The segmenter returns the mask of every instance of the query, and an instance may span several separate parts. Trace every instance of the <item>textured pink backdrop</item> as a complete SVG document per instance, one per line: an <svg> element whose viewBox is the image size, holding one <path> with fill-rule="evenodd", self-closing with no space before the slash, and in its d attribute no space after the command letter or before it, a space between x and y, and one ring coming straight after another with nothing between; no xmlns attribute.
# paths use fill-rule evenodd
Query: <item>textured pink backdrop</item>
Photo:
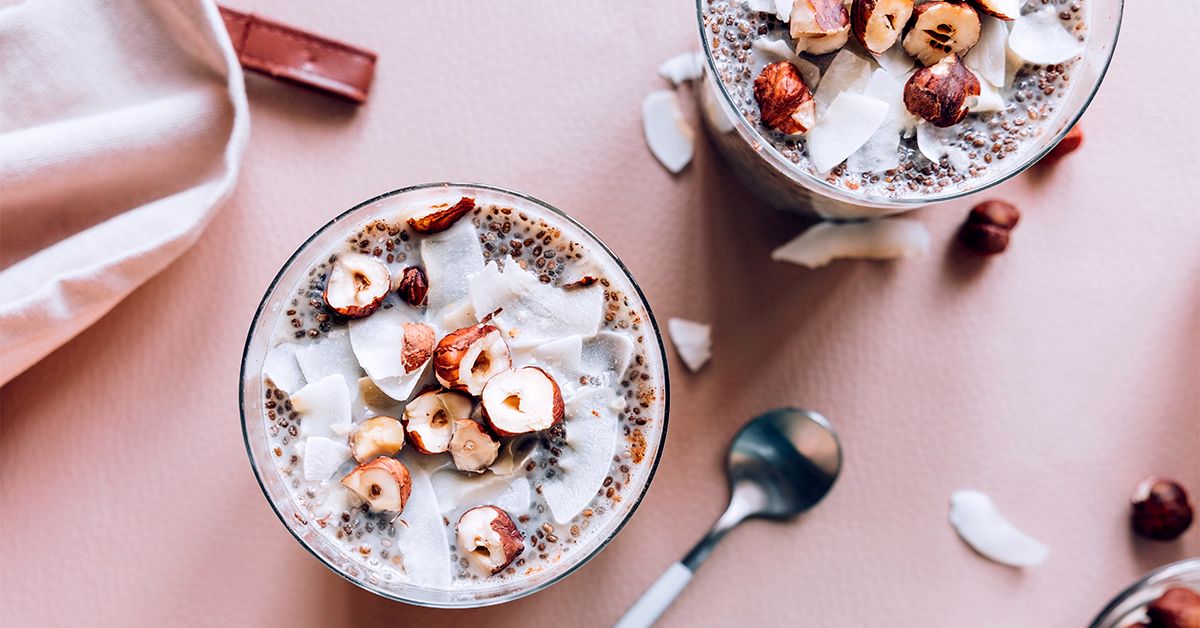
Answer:
<svg viewBox="0 0 1200 628"><path fill-rule="evenodd" d="M752 522L728 537L662 623L667 626L770 625L1079 626L1141 571L1200 551L1200 525L1175 544L1153 545L1130 538L1126 518L1128 493L1144 475L1174 475L1200 495L1200 215L1196 199L1198 67L1193 31L1200 17L1195 3L1173 3L1169 20L1158 3L1132 2L1109 79L1086 119L1087 147L1053 171L1024 176L994 192L1025 210L1009 252L985 264L959 255L949 243L967 204L919 212L936 241L929 258L898 263L839 263L818 273L769 262L766 253L798 230L802 221L765 208L729 175L704 141L686 173L673 178L651 160L640 133L641 96L662 86L655 65L696 41L690 1L466 3L331 3L241 0L233 4L376 49L381 58L371 104L360 110L254 77L250 83L254 130L239 188L196 248L82 335L4 388L0 451L0 625L510 625L609 624L706 529L726 500L721 461L727 440L746 417L771 406L796 403L825 412L841 431L847 454L845 473L827 502L794 526ZM658 476L639 512L614 544L580 572L541 594L502 607L470 611L430 611L382 600L346 583L300 549L265 504L246 461L238 423L237 373L246 327L268 281L295 246L331 216L369 196L406 184L445 179L484 181L527 191L576 214L626 259L658 314L712 322L716 331L715 359L702 374L688 374L673 355L672 427ZM947 496L965 486L985 489L1016 523L1053 548L1047 564L1022 572L985 562L960 543L946 522Z"/></svg>

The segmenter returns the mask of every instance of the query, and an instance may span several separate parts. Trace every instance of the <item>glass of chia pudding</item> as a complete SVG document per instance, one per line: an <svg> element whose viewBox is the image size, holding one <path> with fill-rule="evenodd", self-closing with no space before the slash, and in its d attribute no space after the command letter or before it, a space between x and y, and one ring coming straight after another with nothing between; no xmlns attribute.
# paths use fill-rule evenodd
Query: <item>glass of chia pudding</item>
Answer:
<svg viewBox="0 0 1200 628"><path fill-rule="evenodd" d="M1039 161L1069 133L1099 88L1116 44L1123 0L696 0L707 68L698 92L704 119L726 160L751 188L776 207L834 218L854 219L891 214L976 193L1005 181Z"/></svg>
<svg viewBox="0 0 1200 628"><path fill-rule="evenodd" d="M249 331L241 372L241 415L246 447L258 481L277 515L298 541L329 568L365 589L394 600L435 607L475 607L510 601L551 585L580 567L612 540L637 507L655 472L667 426L668 390L665 355L659 330L636 282L614 254L580 224L558 209L522 194L484 185L437 183L396 190L361 203L323 226L290 257L266 292Z"/></svg>

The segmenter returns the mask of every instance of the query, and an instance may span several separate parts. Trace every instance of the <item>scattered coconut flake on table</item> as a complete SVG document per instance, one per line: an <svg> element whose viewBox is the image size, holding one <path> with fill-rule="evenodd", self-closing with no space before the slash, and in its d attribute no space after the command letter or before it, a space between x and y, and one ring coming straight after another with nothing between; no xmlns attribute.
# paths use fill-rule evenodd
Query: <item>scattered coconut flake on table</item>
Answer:
<svg viewBox="0 0 1200 628"><path fill-rule="evenodd" d="M263 375L270 380L280 390L289 395L303 386L307 382L296 358L297 345L287 343L279 345L268 351L263 364Z"/></svg>
<svg viewBox="0 0 1200 628"><path fill-rule="evenodd" d="M766 37L758 37L752 43L752 47L756 50L779 60L788 61L797 67L805 85L811 91L816 90L821 80L821 72L818 66L807 60L796 55L791 44L783 40Z"/></svg>
<svg viewBox="0 0 1200 628"><path fill-rule="evenodd" d="M329 479L350 457L351 452L344 440L335 440L318 436L306 438L303 456L303 471L305 480L312 482L322 482Z"/></svg>
<svg viewBox="0 0 1200 628"><path fill-rule="evenodd" d="M405 345L405 334L404 323L417 323L423 318L417 311L403 305L385 309L380 309L368 317L352 320L348 324L351 346L359 363L379 389L392 399L403 400L408 398L425 371L429 360L410 373L406 373L401 358Z"/></svg>
<svg viewBox="0 0 1200 628"><path fill-rule="evenodd" d="M652 92L646 96L642 106L644 135L649 149L665 168L676 175L692 160L694 153L694 140L695 132L682 116L676 94L672 91L660 90Z"/></svg>
<svg viewBox="0 0 1200 628"><path fill-rule="evenodd" d="M861 93L869 81L873 72L872 62L844 47L834 58L822 76L819 87L813 95L819 123L821 117L841 93Z"/></svg>
<svg viewBox="0 0 1200 628"><path fill-rule="evenodd" d="M688 81L702 78L704 71L704 56L697 52L685 52L675 56L660 65L658 69L658 74L676 86Z"/></svg>
<svg viewBox="0 0 1200 628"><path fill-rule="evenodd" d="M1046 65L1062 63L1075 57L1083 52L1083 43L1065 27L1055 8L1050 5L1042 9L1021 16L1015 23L1008 38L1008 48L1026 62L1037 65Z"/></svg>
<svg viewBox="0 0 1200 628"><path fill-rule="evenodd" d="M815 269L823 266L836 259L848 258L881 260L916 257L927 253L930 245L930 234L922 224L912 219L898 218L882 218L863 222L844 223L824 222L810 228L796 238L772 252L771 258L776 261L784 261Z"/></svg>
<svg viewBox="0 0 1200 628"><path fill-rule="evenodd" d="M1019 567L1034 566L1043 563L1049 554L1049 548L1020 531L999 513L991 499L984 493L972 490L956 491L951 497L949 520L962 540L984 557L1002 564Z"/></svg>
<svg viewBox="0 0 1200 628"><path fill-rule="evenodd" d="M616 393L608 388L589 386L581 389L566 405L566 444L559 459L559 472L541 485L543 495L556 523L563 524L568 522L591 503L608 475L616 447L619 425L618 417L614 409L618 400Z"/></svg>
<svg viewBox="0 0 1200 628"><path fill-rule="evenodd" d="M902 133L911 122L912 118L903 103L903 85L890 73L883 69L877 69L873 74L863 92L864 96L874 98L887 104L888 110L884 122L860 149L854 152L847 160L847 169L853 173L885 171L899 166L899 146Z"/></svg>
<svg viewBox="0 0 1200 628"><path fill-rule="evenodd" d="M351 423L351 399L344 377L337 372L326 377L308 384L289 397L294 408L302 416L301 429L303 434L322 436L337 435L333 430L334 425Z"/></svg>
<svg viewBox="0 0 1200 628"><path fill-rule="evenodd" d="M421 255L428 281L427 311L438 312L465 298L469 292L467 278L482 270L485 262L479 242L479 237L471 220L463 218L446 231L426 236L420 243Z"/></svg>
<svg viewBox="0 0 1200 628"><path fill-rule="evenodd" d="M990 16L982 16L982 26L979 40L966 54L963 58L964 62L980 76L993 86L1000 86L1004 84L1006 65L1008 29L1004 21Z"/></svg>
<svg viewBox="0 0 1200 628"><path fill-rule="evenodd" d="M940 128L928 123L923 122L917 126L917 141L919 152L936 165L943 157L947 158L951 166L961 172L966 170L970 165L970 160L965 150L950 143L957 138L959 131L954 127Z"/></svg>
<svg viewBox="0 0 1200 628"><path fill-rule="evenodd" d="M711 356L711 327L705 324L677 318L672 318L667 321L668 333L678 354L688 368L694 372L699 371L709 360Z"/></svg>
<svg viewBox="0 0 1200 628"><path fill-rule="evenodd" d="M889 111L887 103L857 93L842 92L833 102L825 113L808 133L807 148L809 159L816 171L824 175L853 154L866 143L883 124Z"/></svg>

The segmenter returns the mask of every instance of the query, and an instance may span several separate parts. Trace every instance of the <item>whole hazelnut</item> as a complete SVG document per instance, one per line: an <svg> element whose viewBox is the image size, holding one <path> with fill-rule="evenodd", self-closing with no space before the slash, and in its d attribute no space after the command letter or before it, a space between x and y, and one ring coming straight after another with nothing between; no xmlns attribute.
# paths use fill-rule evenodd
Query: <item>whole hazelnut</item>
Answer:
<svg viewBox="0 0 1200 628"><path fill-rule="evenodd" d="M803 134L815 125L815 102L797 67L785 60L765 66L754 82L754 96L760 108L760 115L763 125L786 134Z"/></svg>
<svg viewBox="0 0 1200 628"><path fill-rule="evenodd" d="M1161 541L1169 541L1178 537L1189 528L1193 520L1193 507L1184 488L1174 481L1157 477L1150 477L1138 485L1132 497L1132 524L1134 531L1145 538Z"/></svg>
<svg viewBox="0 0 1200 628"><path fill-rule="evenodd" d="M960 239L968 248L985 255L993 255L1005 251L1009 240L1009 233L1016 225L1020 217L1020 211L1014 206L1001 200L989 200L976 205L971 211L960 233Z"/></svg>
<svg viewBox="0 0 1200 628"><path fill-rule="evenodd" d="M415 307L419 307L425 304L428 291L428 282L424 271L418 267L406 267L403 272L397 288L398 295L410 305Z"/></svg>
<svg viewBox="0 0 1200 628"><path fill-rule="evenodd" d="M937 127L944 128L955 125L962 121L969 112L968 98L980 96L981 86L976 75L967 68L958 55L951 53L932 66L922 68L913 73L904 86L903 101L908 111Z"/></svg>
<svg viewBox="0 0 1200 628"><path fill-rule="evenodd" d="M1165 628L1193 628L1200 627L1200 595L1189 589L1181 587L1171 587L1147 606L1146 613L1151 626Z"/></svg>
<svg viewBox="0 0 1200 628"><path fill-rule="evenodd" d="M1065 156L1077 150L1082 146L1084 139L1082 128L1076 124L1048 154L1039 161L1039 164L1050 165L1055 163Z"/></svg>

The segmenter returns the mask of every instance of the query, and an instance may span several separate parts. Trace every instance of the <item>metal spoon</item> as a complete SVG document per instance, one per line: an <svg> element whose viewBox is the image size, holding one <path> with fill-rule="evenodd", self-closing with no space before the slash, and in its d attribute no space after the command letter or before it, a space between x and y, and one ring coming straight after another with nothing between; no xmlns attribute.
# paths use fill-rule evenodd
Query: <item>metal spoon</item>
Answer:
<svg viewBox="0 0 1200 628"><path fill-rule="evenodd" d="M680 561L670 566L618 622L614 628L642 628L650 626L656 621L688 583L695 572L726 533L747 518L758 517L776 520L788 520L815 506L831 489L840 471L842 460L842 451L836 435L828 421L817 412L786 408L769 411L747 423L733 439L727 457L727 474L732 493L728 507L705 537Z"/></svg>

